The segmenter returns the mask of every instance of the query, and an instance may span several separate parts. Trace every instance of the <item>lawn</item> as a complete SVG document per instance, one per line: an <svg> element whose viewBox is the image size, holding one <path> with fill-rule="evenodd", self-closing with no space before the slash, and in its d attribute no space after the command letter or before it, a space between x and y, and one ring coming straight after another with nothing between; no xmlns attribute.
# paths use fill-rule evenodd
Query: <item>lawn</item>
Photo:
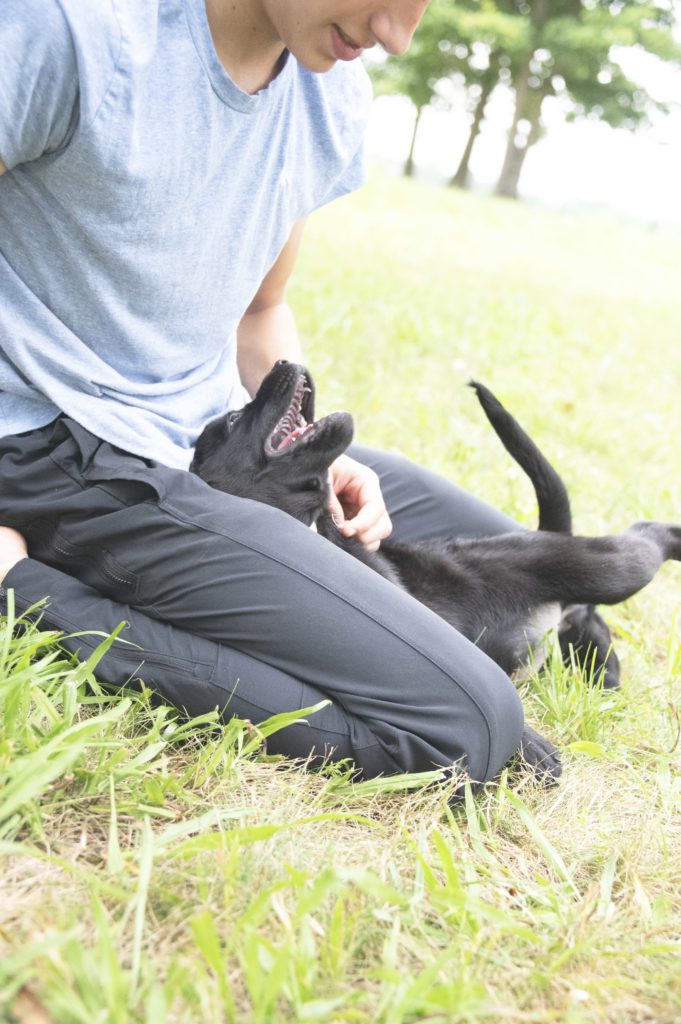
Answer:
<svg viewBox="0 0 681 1024"><path fill-rule="evenodd" d="M259 736L241 723L187 722L138 693L108 694L96 684L96 658L79 667L36 627L13 636L12 623L0 620L0 1020L57 1024L352 1022L564 1022L571 1024L670 1024L681 1020L681 886L679 565L666 565L646 592L608 613L623 664L622 692L606 693L554 661L522 686L528 718L564 750L564 776L558 788L540 789L526 774L507 774L450 809L447 789L412 777L352 784L346 765L315 773L263 755ZM681 262L678 236L593 215L580 217L375 176L368 188L312 217L291 297L318 385L320 410L351 409L362 441L407 452L532 526L536 515L531 488L501 449L464 382L474 376L491 386L540 443L570 486L577 532L615 532L642 518L681 519L678 437L681 429Z"/></svg>

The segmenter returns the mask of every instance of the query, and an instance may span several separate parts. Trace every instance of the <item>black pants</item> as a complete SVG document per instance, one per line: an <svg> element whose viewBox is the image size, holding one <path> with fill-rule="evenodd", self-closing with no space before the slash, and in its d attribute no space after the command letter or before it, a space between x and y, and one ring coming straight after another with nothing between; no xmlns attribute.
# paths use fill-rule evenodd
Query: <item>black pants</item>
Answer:
<svg viewBox="0 0 681 1024"><path fill-rule="evenodd" d="M20 562L5 578L4 589L13 588L20 610L49 595L48 623L64 630L113 630L122 619L130 624L122 636L137 647L116 643L99 666L101 679L119 685L137 674L172 703L194 715L213 708L259 722L273 714L309 706L327 698L332 704L270 738L269 750L291 756L350 757L365 777L461 763L475 780L493 776L519 748L523 717L517 694L507 676L478 649L418 602L286 515L268 506L216 492L196 477L126 453L102 441L70 419L61 417L44 428L0 439L0 524L16 527L27 537L31 559ZM379 472L397 540L411 540L446 533L477 535L503 532L516 527L510 520L439 477L403 459L355 446L350 453ZM87 653L98 641L79 637L68 644Z"/></svg>

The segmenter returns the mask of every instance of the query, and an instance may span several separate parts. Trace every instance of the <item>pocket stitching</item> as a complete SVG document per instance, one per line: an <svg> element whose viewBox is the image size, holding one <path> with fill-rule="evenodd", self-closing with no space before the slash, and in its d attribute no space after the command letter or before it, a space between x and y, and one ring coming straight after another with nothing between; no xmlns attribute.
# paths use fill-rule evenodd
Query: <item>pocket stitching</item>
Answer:
<svg viewBox="0 0 681 1024"><path fill-rule="evenodd" d="M96 571L115 583L131 587L134 599L140 596L140 577L124 566L106 549L97 547L91 544L85 545L76 544L61 534L56 527L56 521L47 519L39 521L37 532L46 544L67 558L77 558L88 563ZM93 553L97 555L101 553L101 557L92 557Z"/></svg>

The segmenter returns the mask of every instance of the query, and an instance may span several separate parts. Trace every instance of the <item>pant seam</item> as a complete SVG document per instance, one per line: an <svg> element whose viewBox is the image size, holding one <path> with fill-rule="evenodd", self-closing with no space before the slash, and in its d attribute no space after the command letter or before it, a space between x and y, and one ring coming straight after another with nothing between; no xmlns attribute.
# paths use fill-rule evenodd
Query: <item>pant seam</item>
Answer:
<svg viewBox="0 0 681 1024"><path fill-rule="evenodd" d="M228 697L223 706L227 708L234 694L254 708L268 716L272 715L271 709L263 706L246 694L238 694L239 678L234 687L228 691ZM59 613L53 611L51 607L46 615L50 621L62 628L73 633L81 631L72 622ZM349 740L347 733L316 724L309 727L325 737L338 737L342 740ZM114 652L116 656L136 662L140 670L147 660L146 656L138 660L135 652L116 647ZM206 662L195 662L212 670L209 678L201 678L198 682L220 688L220 683L214 678L215 666ZM354 751L364 751L376 748L382 749L386 742L376 738L374 742L359 746L352 744ZM77 638L82 641L82 646L94 651L98 645L90 636L85 635ZM164 669L182 673L181 662L175 666L166 662L163 666ZM167 656L144 648L141 654L167 658ZM15 589L15 595L19 602L30 603L28 598ZM0 586L0 599L6 598L7 590ZM362 718L345 711L349 718ZM39 620L41 614L39 611L32 619ZM331 703L342 704L327 697Z"/></svg>
<svg viewBox="0 0 681 1024"><path fill-rule="evenodd" d="M159 503L159 508L187 526L223 537L244 548L257 551L260 555L273 561L294 573L299 574L347 605L356 609L398 640L404 643L431 664L467 696L479 712L485 724L488 742L488 755L486 760L485 775L487 775L492 753L491 728L487 713L475 696L459 679L454 677L430 655L425 651L412 639L398 633L394 629L356 599L352 601L340 594L327 583L316 579L299 566L292 566L286 561L272 553L264 550L254 542L246 543L224 531L211 526L198 525L165 500ZM426 606L415 602L428 613Z"/></svg>
<svg viewBox="0 0 681 1024"><path fill-rule="evenodd" d="M203 683L212 684L214 679L215 669L215 664L201 660L182 661L172 658L160 651L151 650L147 648L139 648L135 650L129 650L121 645L116 647L116 639L110 651L117 657L136 662L140 668L150 658L162 659L162 669L182 674L186 673ZM97 648L98 644L86 633L79 627L61 614L54 611L49 604L46 613L47 619L71 635L79 634L78 639L83 645L93 651ZM192 672L192 666L205 668L209 674L198 677ZM31 600L15 589L16 597L25 604L30 604ZM33 621L38 621L43 613L39 610L31 617Z"/></svg>
<svg viewBox="0 0 681 1024"><path fill-rule="evenodd" d="M369 610L355 597L351 600L339 593L327 583L313 577L301 567L292 565L279 556L264 550L254 541L245 542L214 526L199 525L183 513L166 498L159 498L158 502L148 502L189 528L223 537L245 549L256 551L262 556L282 566L292 573L299 575L365 616L396 639L403 643L436 669L468 698L481 716L486 728L488 748L484 774L488 775L492 754L492 728L487 712L475 695L460 679L453 676L448 669L441 665L414 640L398 632L379 617L373 609ZM49 456L53 464L83 491L94 489L103 490L109 499L117 501L121 508L135 508L144 502L127 503L103 487L103 481L82 481L71 476L50 451ZM142 610L154 607L153 603L134 605ZM133 570L128 570L138 579L140 575ZM165 621L160 613L155 609L159 620ZM416 602L426 612L430 612L426 607ZM484 658L484 652L479 651L480 656Z"/></svg>

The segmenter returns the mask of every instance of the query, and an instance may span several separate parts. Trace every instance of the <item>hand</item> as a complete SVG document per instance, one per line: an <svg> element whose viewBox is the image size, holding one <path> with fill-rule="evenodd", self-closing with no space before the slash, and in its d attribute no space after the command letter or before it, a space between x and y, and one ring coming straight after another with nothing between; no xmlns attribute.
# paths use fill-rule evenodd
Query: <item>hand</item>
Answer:
<svg viewBox="0 0 681 1024"><path fill-rule="evenodd" d="M330 510L336 524L343 535L349 537L356 536L369 550L376 551L381 541L391 533L392 525L385 506L377 473L346 455L341 455L332 465L329 471L331 490Z"/></svg>
<svg viewBox="0 0 681 1024"><path fill-rule="evenodd" d="M2 583L8 572L21 560L29 556L26 543L22 535L13 529L0 526L0 583Z"/></svg>

